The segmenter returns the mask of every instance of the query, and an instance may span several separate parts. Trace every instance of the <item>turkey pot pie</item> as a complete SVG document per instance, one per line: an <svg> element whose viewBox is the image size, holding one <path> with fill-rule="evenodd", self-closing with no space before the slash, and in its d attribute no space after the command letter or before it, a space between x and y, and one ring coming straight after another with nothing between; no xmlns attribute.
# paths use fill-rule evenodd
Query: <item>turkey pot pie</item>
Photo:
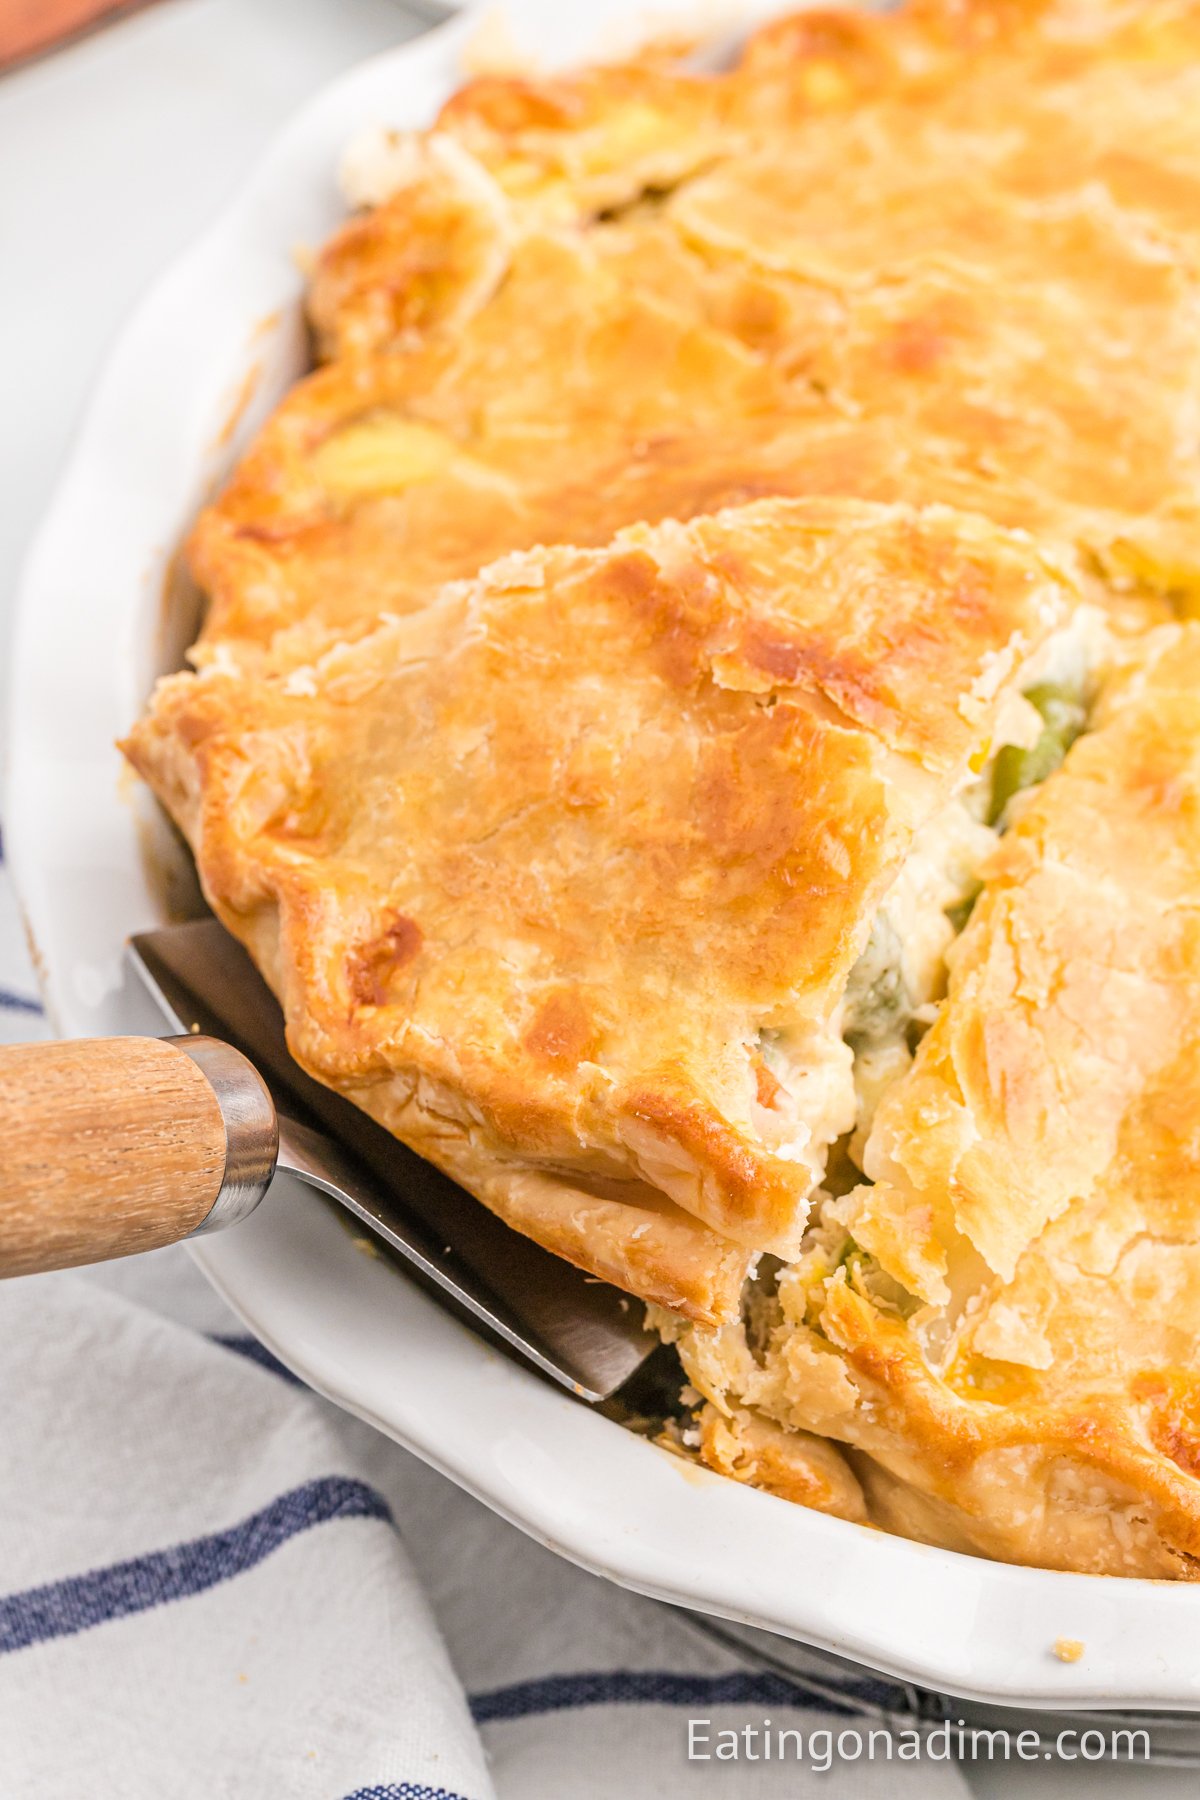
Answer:
<svg viewBox="0 0 1200 1800"><path fill-rule="evenodd" d="M1196 1578L1200 1560L1200 709L1200 627L1164 628L1106 683L1091 723L1056 774L1024 798L1016 819L982 869L983 891L949 956L949 992L911 1067L880 1099L861 1159L867 1178L839 1197L819 1196L801 1257L760 1269L737 1322L707 1331L663 1318L705 1403L695 1429L713 1466L786 1494L810 1485L825 1508L945 1545L1048 1566L1113 1574ZM840 1469L831 1472L829 1438L845 1447Z"/></svg>
<svg viewBox="0 0 1200 1800"><path fill-rule="evenodd" d="M209 901L250 948L282 1000L296 1057L548 1248L702 1324L736 1318L742 1282L759 1253L795 1257L832 1144L851 1135L860 1111L855 1081L875 1050L874 1094L891 1040L936 994L949 905L964 900L991 837L980 801L1000 745L1039 737L1043 722L1020 693L1056 655L1076 656L1086 639L1070 581L1028 542L961 514L843 501L764 501L691 523L629 528L604 550L556 549L517 554L312 664L274 677L218 668L167 679L126 747L192 842Z"/></svg>
<svg viewBox="0 0 1200 1800"><path fill-rule="evenodd" d="M426 134L373 134L346 161L355 215L316 258L308 303L320 366L288 396L192 535L190 562L210 604L192 675L166 681L127 749L190 838L209 899L277 988L297 1057L540 1242L644 1298L689 1378L664 1442L776 1495L952 1548L1073 1570L1194 1578L1200 1553L1200 1298L1196 1272L1200 654L1194 629L1165 622L1197 609L1200 469L1200 7L1195 0L912 0L884 16L810 11L753 35L733 69L705 78L663 64L470 82Z"/></svg>
<svg viewBox="0 0 1200 1800"><path fill-rule="evenodd" d="M1079 548L1106 607L1200 606L1200 279L1200 6L1189 0L915 0L882 16L816 10L758 32L733 68L712 77L644 64L543 79L486 78L466 85L425 134L374 134L349 156L346 182L360 209L316 258L309 305L323 365L290 395L192 537L192 564L212 603L196 656L291 666L371 626L378 611L421 606L429 589L508 552L558 540L600 546L626 523L702 515L761 495L822 493L956 506Z"/></svg>

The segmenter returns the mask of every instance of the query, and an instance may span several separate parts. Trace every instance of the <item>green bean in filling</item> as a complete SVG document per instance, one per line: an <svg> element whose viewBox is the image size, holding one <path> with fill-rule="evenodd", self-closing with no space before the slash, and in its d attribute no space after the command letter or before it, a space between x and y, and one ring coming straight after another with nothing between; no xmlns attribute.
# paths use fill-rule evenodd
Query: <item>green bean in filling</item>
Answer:
<svg viewBox="0 0 1200 1800"><path fill-rule="evenodd" d="M1028 690L1025 697L1038 711L1043 721L1043 729L1036 743L1028 749L1013 745L1005 745L994 759L991 797L987 822L994 827L1001 821L1014 795L1043 781L1061 765L1069 748L1086 726L1086 710L1079 690L1059 684L1041 683Z"/></svg>

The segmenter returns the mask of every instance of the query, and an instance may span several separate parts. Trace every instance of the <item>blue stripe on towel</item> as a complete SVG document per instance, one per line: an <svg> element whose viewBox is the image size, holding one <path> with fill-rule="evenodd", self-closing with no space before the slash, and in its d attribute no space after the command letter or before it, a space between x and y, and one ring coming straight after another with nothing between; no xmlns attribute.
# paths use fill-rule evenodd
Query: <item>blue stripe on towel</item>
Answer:
<svg viewBox="0 0 1200 1800"><path fill-rule="evenodd" d="M344 1800L462 1800L462 1797L440 1787L436 1788L404 1781L398 1784L390 1783L362 1788L347 1796Z"/></svg>
<svg viewBox="0 0 1200 1800"><path fill-rule="evenodd" d="M228 1529L166 1549L0 1598L0 1654L82 1632L95 1626L203 1592L255 1567L292 1537L315 1526L340 1519L364 1518L391 1522L390 1510L381 1495L359 1480L338 1476L319 1478L278 1497L260 1511Z"/></svg>
<svg viewBox="0 0 1200 1800"><path fill-rule="evenodd" d="M773 1673L737 1671L715 1676L653 1671L615 1671L552 1676L522 1682L470 1696L470 1707L476 1723L481 1725L568 1709L606 1705L716 1706L733 1705L815 1707L833 1714L852 1716L859 1710L855 1701L876 1699L877 1683L847 1681L836 1684L846 1697L844 1702L806 1685L802 1678L790 1679Z"/></svg>
<svg viewBox="0 0 1200 1800"><path fill-rule="evenodd" d="M32 997L28 997L0 988L0 1010L17 1011L40 1016L43 1012L42 1004Z"/></svg>
<svg viewBox="0 0 1200 1800"><path fill-rule="evenodd" d="M213 1334L210 1339L214 1344L255 1364L264 1370L292 1385L303 1387L307 1385L283 1363L259 1340L251 1334Z"/></svg>

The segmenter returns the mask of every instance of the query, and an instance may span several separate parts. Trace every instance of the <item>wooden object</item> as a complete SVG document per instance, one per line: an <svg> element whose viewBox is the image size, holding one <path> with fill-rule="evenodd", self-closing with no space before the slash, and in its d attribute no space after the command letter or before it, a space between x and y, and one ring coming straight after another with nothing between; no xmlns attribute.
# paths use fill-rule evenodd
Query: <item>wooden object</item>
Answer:
<svg viewBox="0 0 1200 1800"><path fill-rule="evenodd" d="M221 1187L226 1158L226 1128L216 1095L200 1068L177 1046L156 1038L128 1038L0 1047L0 1277L91 1263L158 1247L185 1237L207 1217Z"/></svg>
<svg viewBox="0 0 1200 1800"><path fill-rule="evenodd" d="M53 48L61 41L75 37L110 18L132 10L147 0L0 0L0 68Z"/></svg>

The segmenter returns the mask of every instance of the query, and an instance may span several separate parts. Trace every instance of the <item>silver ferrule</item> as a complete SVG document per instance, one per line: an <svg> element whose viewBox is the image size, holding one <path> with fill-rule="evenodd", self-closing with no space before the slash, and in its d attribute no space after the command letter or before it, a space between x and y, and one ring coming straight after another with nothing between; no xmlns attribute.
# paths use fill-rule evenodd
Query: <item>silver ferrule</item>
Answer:
<svg viewBox="0 0 1200 1800"><path fill-rule="evenodd" d="M230 1044L203 1035L184 1034L169 1039L199 1066L216 1095L226 1130L226 1158L221 1187L208 1215L189 1235L198 1236L235 1224L249 1215L264 1196L275 1171L278 1152L278 1123L272 1097L254 1065Z"/></svg>

